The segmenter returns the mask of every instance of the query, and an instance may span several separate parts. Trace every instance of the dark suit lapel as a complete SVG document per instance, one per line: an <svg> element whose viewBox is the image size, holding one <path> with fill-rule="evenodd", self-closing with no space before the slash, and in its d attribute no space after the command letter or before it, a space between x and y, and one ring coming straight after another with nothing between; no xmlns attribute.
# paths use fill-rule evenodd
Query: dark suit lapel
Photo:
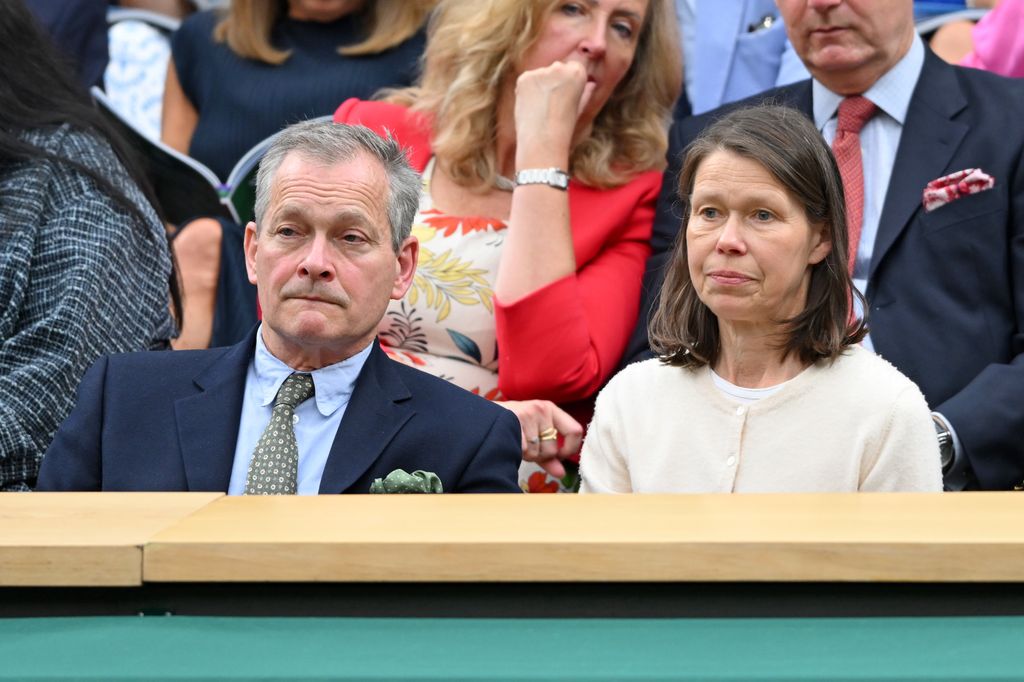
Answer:
<svg viewBox="0 0 1024 682"><path fill-rule="evenodd" d="M779 87L737 102L725 105L716 111L718 115L714 117L715 121L726 114L745 107L769 105L790 107L800 111L813 121L812 82L811 78L791 84Z"/></svg>
<svg viewBox="0 0 1024 682"><path fill-rule="evenodd" d="M375 341L370 354L358 378L351 398L333 443L322 477L319 492L323 494L341 493L347 489L369 469L395 435L415 412L405 402L412 396L394 368L393 361L388 358ZM356 490L364 493L369 490Z"/></svg>
<svg viewBox="0 0 1024 682"><path fill-rule="evenodd" d="M780 96L781 104L795 108L802 111L813 123L814 119L812 79L807 79L780 90Z"/></svg>
<svg viewBox="0 0 1024 682"><path fill-rule="evenodd" d="M214 361L192 379L198 391L196 395L180 399L175 402L175 415L184 467L189 491L227 491L230 480L243 400L247 370L254 353L255 331L242 342L215 356Z"/></svg>
<svg viewBox="0 0 1024 682"><path fill-rule="evenodd" d="M952 120L967 104L952 66L947 65L926 48L925 62L908 110L881 215L873 253L870 276L874 274L886 254L922 205L922 194L927 183L955 169L948 169L948 164L968 131L968 125Z"/></svg>

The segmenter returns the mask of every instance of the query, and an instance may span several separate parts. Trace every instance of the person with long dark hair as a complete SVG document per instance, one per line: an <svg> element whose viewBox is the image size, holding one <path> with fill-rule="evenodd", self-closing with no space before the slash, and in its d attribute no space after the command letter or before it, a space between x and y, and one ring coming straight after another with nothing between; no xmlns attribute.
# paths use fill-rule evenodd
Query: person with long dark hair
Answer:
<svg viewBox="0 0 1024 682"><path fill-rule="evenodd" d="M779 106L739 109L716 122L688 147L677 185L683 218L649 334L658 357L626 367L601 391L581 456L582 492L627 493L941 491L940 455L928 407L918 387L890 364L858 345L867 331L864 320L851 316L851 298L858 297L847 268L848 241L843 186L837 164L814 124L800 112Z"/></svg>
<svg viewBox="0 0 1024 682"><path fill-rule="evenodd" d="M26 490L32 488L43 452L74 403L74 390L86 368L103 353L167 347L177 328L171 311L179 309L174 270L164 226L153 207L144 181L80 86L20 0L5 0L0 7L0 194L0 490Z"/></svg>

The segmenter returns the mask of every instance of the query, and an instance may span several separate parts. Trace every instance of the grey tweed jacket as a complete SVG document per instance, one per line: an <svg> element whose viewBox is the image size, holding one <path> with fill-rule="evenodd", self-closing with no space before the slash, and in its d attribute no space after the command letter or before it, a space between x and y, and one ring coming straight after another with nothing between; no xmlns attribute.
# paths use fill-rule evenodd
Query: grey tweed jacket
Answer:
<svg viewBox="0 0 1024 682"><path fill-rule="evenodd" d="M103 353L163 347L176 331L167 305L170 261L162 224L104 141L64 127L56 131L30 133L24 139L57 155L98 170L142 210L147 219L141 223L122 208L89 177L65 164L42 160L0 165L0 490L26 490L37 475L40 459L55 431L74 405L75 389L85 370Z"/></svg>

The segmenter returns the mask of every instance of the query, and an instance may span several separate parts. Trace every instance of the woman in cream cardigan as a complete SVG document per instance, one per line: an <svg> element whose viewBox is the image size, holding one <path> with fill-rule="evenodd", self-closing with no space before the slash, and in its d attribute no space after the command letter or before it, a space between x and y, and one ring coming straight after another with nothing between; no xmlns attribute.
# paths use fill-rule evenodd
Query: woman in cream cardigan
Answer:
<svg viewBox="0 0 1024 682"><path fill-rule="evenodd" d="M829 149L812 123L797 111L776 106L738 110L717 122L690 147L678 182L686 230L679 238L651 328L651 343L660 358L628 366L601 392L581 457L582 492L756 492L941 491L939 452L929 410L918 388L886 361L857 344L867 332L863 320L851 320L852 283L847 271L847 232L841 177Z"/></svg>

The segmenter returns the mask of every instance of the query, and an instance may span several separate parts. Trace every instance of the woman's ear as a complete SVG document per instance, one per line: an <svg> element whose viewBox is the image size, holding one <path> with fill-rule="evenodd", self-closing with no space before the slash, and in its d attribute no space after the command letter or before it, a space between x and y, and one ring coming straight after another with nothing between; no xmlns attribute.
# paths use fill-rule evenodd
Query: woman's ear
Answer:
<svg viewBox="0 0 1024 682"><path fill-rule="evenodd" d="M809 254L808 261L808 265L814 265L822 261L832 250L831 231L825 222L811 225L812 235L812 247Z"/></svg>

